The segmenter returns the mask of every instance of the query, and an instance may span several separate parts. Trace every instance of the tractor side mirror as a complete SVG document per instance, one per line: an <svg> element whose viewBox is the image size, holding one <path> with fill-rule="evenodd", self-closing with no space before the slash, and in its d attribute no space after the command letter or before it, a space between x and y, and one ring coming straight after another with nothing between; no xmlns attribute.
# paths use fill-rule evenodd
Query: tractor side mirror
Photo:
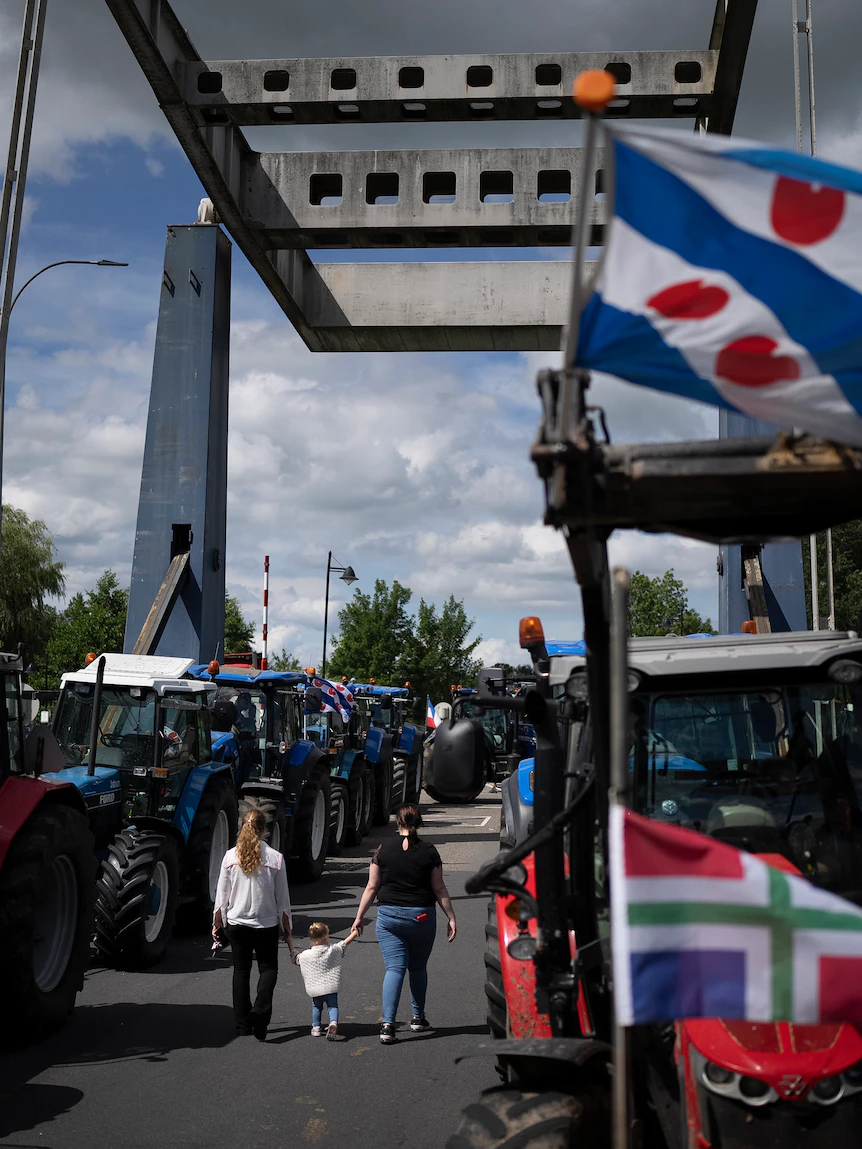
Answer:
<svg viewBox="0 0 862 1149"><path fill-rule="evenodd" d="M426 790L433 799L439 802L471 802L482 791L485 781L485 741L481 724L468 719L445 722L435 729L433 749L427 769Z"/></svg>
<svg viewBox="0 0 862 1149"><path fill-rule="evenodd" d="M308 687L305 691L304 708L307 713L319 713L322 709L322 693L320 687Z"/></svg>
<svg viewBox="0 0 862 1149"><path fill-rule="evenodd" d="M487 667L480 670L478 676L478 694L480 698L498 697L505 693L505 675L503 669L499 667Z"/></svg>
<svg viewBox="0 0 862 1149"><path fill-rule="evenodd" d="M380 703L381 707L385 710L391 710L393 705L393 701L392 696L388 694L384 694L380 699Z"/></svg>

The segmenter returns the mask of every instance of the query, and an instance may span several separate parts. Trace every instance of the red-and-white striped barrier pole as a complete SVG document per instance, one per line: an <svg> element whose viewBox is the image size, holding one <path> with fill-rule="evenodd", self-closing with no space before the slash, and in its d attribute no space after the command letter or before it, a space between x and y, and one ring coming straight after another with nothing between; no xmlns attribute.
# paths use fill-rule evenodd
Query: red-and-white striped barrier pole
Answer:
<svg viewBox="0 0 862 1149"><path fill-rule="evenodd" d="M269 580L269 557L267 554L264 558L263 610L262 633L262 650L261 669L267 670L268 632L268 602Z"/></svg>

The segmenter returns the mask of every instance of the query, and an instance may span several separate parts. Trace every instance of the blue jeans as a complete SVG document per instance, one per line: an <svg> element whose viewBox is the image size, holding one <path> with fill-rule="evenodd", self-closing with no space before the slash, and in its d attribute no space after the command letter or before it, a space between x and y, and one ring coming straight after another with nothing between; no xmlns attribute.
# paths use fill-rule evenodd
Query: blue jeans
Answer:
<svg viewBox="0 0 862 1149"><path fill-rule="evenodd" d="M376 930L386 969L383 984L383 1000L382 1019L385 1024L395 1022L405 975L408 972L414 1018L424 1016L427 985L427 964L434 944L436 929L436 907L406 907L382 905L377 908ZM416 919L423 914L423 920Z"/></svg>
<svg viewBox="0 0 862 1149"><path fill-rule="evenodd" d="M312 997L312 1026L320 1026L322 1023L322 1008L326 1006L330 1023L337 1023L338 1019L338 993L331 993L324 995Z"/></svg>

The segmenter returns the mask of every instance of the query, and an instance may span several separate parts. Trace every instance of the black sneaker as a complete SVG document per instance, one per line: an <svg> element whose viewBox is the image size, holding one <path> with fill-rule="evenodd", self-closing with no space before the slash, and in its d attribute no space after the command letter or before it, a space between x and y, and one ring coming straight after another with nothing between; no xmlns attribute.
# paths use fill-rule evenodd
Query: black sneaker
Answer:
<svg viewBox="0 0 862 1149"><path fill-rule="evenodd" d="M432 1028L426 1017L424 1015L420 1017L413 1017L410 1023L410 1029L414 1032L423 1032L431 1029Z"/></svg>
<svg viewBox="0 0 862 1149"><path fill-rule="evenodd" d="M395 1029L395 1025L392 1023L381 1023L379 1038L381 1043L386 1044L391 1044L396 1042Z"/></svg>

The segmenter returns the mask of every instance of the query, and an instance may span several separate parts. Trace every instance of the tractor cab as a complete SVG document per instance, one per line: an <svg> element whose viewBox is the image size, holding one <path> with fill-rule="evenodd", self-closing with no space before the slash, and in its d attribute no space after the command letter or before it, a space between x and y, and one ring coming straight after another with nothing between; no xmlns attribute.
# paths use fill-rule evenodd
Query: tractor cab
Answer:
<svg viewBox="0 0 862 1149"><path fill-rule="evenodd" d="M162 657L105 654L102 681L98 681L98 663L93 661L79 671L64 675L53 722L51 745L45 747L46 778L73 782L85 794L97 843L107 844L125 820L148 818L172 821L190 770L211 759L209 715L204 688L185 677L192 660Z"/></svg>

